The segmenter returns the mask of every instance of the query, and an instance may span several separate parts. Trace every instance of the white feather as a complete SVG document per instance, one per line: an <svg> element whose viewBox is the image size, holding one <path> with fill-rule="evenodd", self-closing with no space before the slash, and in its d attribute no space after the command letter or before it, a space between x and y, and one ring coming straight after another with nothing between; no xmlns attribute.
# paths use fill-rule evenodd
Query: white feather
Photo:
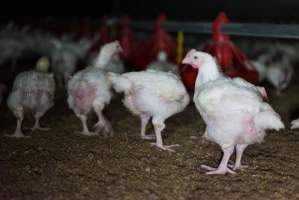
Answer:
<svg viewBox="0 0 299 200"><path fill-rule="evenodd" d="M291 129L295 129L299 128L299 119L295 119L297 120L293 120L291 123Z"/></svg>

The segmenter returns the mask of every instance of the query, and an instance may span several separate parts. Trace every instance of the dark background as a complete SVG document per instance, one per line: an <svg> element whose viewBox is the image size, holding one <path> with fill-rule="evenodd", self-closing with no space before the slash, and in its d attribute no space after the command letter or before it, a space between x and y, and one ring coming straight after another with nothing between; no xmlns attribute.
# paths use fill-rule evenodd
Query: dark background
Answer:
<svg viewBox="0 0 299 200"><path fill-rule="evenodd" d="M31 16L38 17L53 16L67 18L75 18L85 16L99 17L104 15L113 16L118 16L126 14L130 15L134 19L153 19L159 12L165 12L170 20L210 21L214 19L218 12L222 10L226 11L228 16L234 21L251 21L256 22L263 21L296 23L299 19L299 0L293 0L234 0L168 0L154 1L132 0L122 0L74 1L52 1L48 0L40 1L19 1L13 0L11 1L5 1L1 2L0 10L1 14L1 21L6 21L10 19L22 18Z"/></svg>

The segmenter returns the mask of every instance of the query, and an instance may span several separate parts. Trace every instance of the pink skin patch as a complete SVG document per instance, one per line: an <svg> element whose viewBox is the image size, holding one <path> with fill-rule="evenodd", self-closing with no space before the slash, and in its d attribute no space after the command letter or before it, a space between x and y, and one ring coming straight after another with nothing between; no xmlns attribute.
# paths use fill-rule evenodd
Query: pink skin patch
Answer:
<svg viewBox="0 0 299 200"><path fill-rule="evenodd" d="M199 68L200 65L198 64L199 65L191 64L192 67L196 69Z"/></svg>
<svg viewBox="0 0 299 200"><path fill-rule="evenodd" d="M91 87L87 87L81 88L83 87L79 87L74 90L73 91L72 93L75 98L76 107L81 111L79 112L87 114L90 109L92 105L92 103L95 98L95 88Z"/></svg>
<svg viewBox="0 0 299 200"><path fill-rule="evenodd" d="M246 117L243 122L243 124L245 128L245 133L249 135L252 135L256 133L255 123L254 122L253 117Z"/></svg>
<svg viewBox="0 0 299 200"><path fill-rule="evenodd" d="M139 108L140 108L140 106L138 102L139 90L140 89L135 87L137 86L133 86L131 100L132 98L132 104L136 111L140 113L141 112Z"/></svg>

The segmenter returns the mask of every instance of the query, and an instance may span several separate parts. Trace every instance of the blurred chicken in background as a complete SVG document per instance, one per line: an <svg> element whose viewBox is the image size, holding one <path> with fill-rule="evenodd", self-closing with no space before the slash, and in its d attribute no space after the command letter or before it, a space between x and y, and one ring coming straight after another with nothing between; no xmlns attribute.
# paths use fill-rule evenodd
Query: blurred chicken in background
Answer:
<svg viewBox="0 0 299 200"><path fill-rule="evenodd" d="M170 72L180 77L180 75L179 71L178 66L168 61L167 56L167 55L164 51L160 51L159 53L156 61L150 63L147 67L147 69L151 69L159 71Z"/></svg>
<svg viewBox="0 0 299 200"><path fill-rule="evenodd" d="M57 82L58 86L62 88L64 86L66 86L69 79L77 69L79 61L85 59L87 55L87 53L92 44L92 41L87 39L81 39L80 41L76 42L69 40L65 39L63 40L53 40L54 46L51 56L52 65L52 69L55 75Z"/></svg>

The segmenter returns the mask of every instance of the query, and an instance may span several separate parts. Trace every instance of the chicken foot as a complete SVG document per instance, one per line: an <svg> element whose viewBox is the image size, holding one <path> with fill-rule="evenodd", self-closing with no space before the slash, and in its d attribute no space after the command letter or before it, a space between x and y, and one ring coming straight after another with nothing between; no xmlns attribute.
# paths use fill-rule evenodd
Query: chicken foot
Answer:
<svg viewBox="0 0 299 200"><path fill-rule="evenodd" d="M242 154L243 156L244 151L248 145L246 144L237 144L236 147L236 160L234 164L229 164L228 166L234 170L247 168L249 166L245 166L241 164Z"/></svg>
<svg viewBox="0 0 299 200"><path fill-rule="evenodd" d="M4 135L7 137L22 138L31 137L26 135L22 132L22 124L24 117L24 115L23 108L19 108L14 112L16 113L14 113L17 119L17 125L14 133L9 135L8 134Z"/></svg>
<svg viewBox="0 0 299 200"><path fill-rule="evenodd" d="M219 174L224 174L228 173L235 174L235 172L228 168L228 162L230 157L234 150L234 146L229 146L231 147L223 148L222 147L223 155L222 159L217 169L206 165L201 165L201 168L208 170L209 172L205 173L208 175Z"/></svg>
<svg viewBox="0 0 299 200"><path fill-rule="evenodd" d="M98 118L98 122L93 126L96 128L96 133L102 131L103 134L106 138L108 135L112 137L113 135L113 131L112 127L110 123L103 114L102 112L104 108L104 105L94 105L93 107L96 114Z"/></svg>
<svg viewBox="0 0 299 200"><path fill-rule="evenodd" d="M142 115L141 118L141 138L145 140L151 140L155 139L155 135L146 135L146 127L150 118L150 116L146 115Z"/></svg>
<svg viewBox="0 0 299 200"><path fill-rule="evenodd" d="M40 123L40 118L42 117L44 113L43 113L37 112L39 113L36 113L34 117L35 117L35 123L33 127L30 129L33 131L37 130L46 131L50 130L50 128L42 127L41 128L39 121Z"/></svg>
<svg viewBox="0 0 299 200"><path fill-rule="evenodd" d="M79 131L79 133L84 135L89 136L97 135L97 133L91 132L89 130L87 124L87 116L85 115L78 115L80 114L77 115L81 122L82 123L83 129L82 131Z"/></svg>
<svg viewBox="0 0 299 200"><path fill-rule="evenodd" d="M176 147L177 147L181 146L179 144L169 145L167 145L169 146L163 145L162 135L161 137L161 132L165 127L164 120L154 118L152 121L153 124L155 129L156 139L156 143L151 143L151 145L155 146L163 150L166 150L171 152L175 152L176 151L171 148Z"/></svg>

